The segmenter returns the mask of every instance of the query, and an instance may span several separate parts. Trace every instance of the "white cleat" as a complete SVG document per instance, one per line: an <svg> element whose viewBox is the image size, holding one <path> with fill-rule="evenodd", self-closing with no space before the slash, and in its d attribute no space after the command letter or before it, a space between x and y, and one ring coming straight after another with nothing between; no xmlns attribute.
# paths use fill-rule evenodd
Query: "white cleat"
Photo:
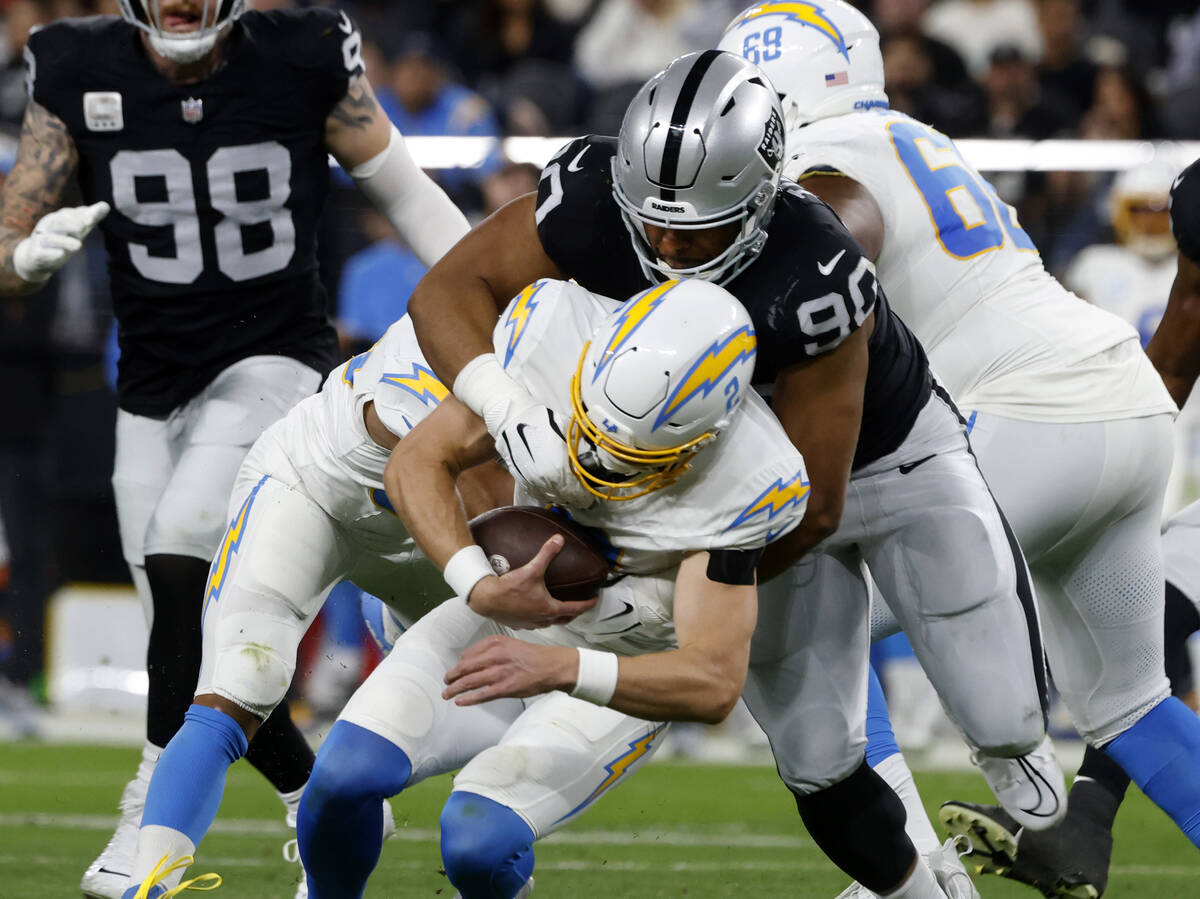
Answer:
<svg viewBox="0 0 1200 899"><path fill-rule="evenodd" d="M857 882L853 882L850 886L839 894L835 899L878 899L877 894L867 889Z"/></svg>
<svg viewBox="0 0 1200 899"><path fill-rule="evenodd" d="M932 872L932 881L927 877L910 878L904 882L908 890L902 894L911 899L979 899L979 895L971 884L971 893L953 892L948 888L939 869L939 865L943 862L942 854L949 843L923 856L925 862ZM879 899L879 895L857 882L853 883L834 899ZM972 883L960 863L958 867L967 883ZM915 884L923 882L928 885L925 890ZM952 847L950 851L957 862L957 854Z"/></svg>
<svg viewBox="0 0 1200 899"><path fill-rule="evenodd" d="M80 883L82 894L89 899L120 899L130 885L129 880L132 871L138 836L148 784L136 777L125 785L119 804L121 815L115 831L104 849L87 869Z"/></svg>
<svg viewBox="0 0 1200 899"><path fill-rule="evenodd" d="M1067 812L1067 794L1063 774L1048 736L1032 752L1013 758L1002 758L984 755L976 750L971 757L980 769L1000 804L1018 824L1035 831L1045 830L1060 822Z"/></svg>
<svg viewBox="0 0 1200 899"><path fill-rule="evenodd" d="M306 873L299 852L297 839L293 838L285 843L283 847L283 857L286 861L297 864L299 868L298 877L294 899L308 899L308 890ZM391 805L388 800L384 799L382 805L382 835L384 841L394 835L396 831ZM298 806L298 802L295 806L289 808L285 819L288 827L294 830L296 826Z"/></svg>
<svg viewBox="0 0 1200 899"><path fill-rule="evenodd" d="M982 899L961 860L961 856L970 851L970 842L961 837L952 837L941 846L925 854L925 858L933 872L938 884L950 899ZM960 840L964 844L960 852L959 844Z"/></svg>

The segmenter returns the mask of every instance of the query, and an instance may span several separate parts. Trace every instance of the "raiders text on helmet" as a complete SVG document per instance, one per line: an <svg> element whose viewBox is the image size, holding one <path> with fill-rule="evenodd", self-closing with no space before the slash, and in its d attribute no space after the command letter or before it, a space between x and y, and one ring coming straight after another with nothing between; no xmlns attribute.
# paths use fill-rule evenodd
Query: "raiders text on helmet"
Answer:
<svg viewBox="0 0 1200 899"><path fill-rule="evenodd" d="M818 119L888 106L878 32L864 14L842 0L822 0L818 2L764 2L747 8L731 22L717 47L742 55L762 69L782 95L786 127L790 130Z"/></svg>
<svg viewBox="0 0 1200 899"><path fill-rule="evenodd" d="M783 118L777 95L759 69L737 55L711 50L678 58L641 88L625 115L613 164L614 193L644 271L650 279L700 277L724 284L748 265L762 248L780 176L783 151ZM674 229L705 229L740 221L739 234L721 255L691 269L672 269L654 256L646 237L645 224Z"/></svg>

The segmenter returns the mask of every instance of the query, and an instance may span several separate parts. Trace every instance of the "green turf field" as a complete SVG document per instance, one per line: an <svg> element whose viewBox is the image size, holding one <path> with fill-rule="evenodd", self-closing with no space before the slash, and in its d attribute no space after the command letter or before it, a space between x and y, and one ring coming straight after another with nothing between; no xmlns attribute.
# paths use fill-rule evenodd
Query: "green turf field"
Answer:
<svg viewBox="0 0 1200 899"><path fill-rule="evenodd" d="M570 827L537 846L536 896L545 897L833 897L846 885L846 878L829 864L802 831L792 801L769 767L724 767L661 762L647 767ZM82 871L110 836L118 793L137 762L138 750L0 743L0 899L40 899L78 896L77 884ZM294 869L279 854L287 834L277 800L256 772L240 761L230 774L223 808L192 872L218 871L225 879L218 896L292 899L289 881ZM1107 897L1200 898L1200 856L1160 812L1133 790L1118 818L1114 873ZM444 777L422 784L394 802L399 832L387 845L366 895L377 899L454 895L441 873L436 839L437 815L451 783ZM926 774L918 778L927 800L987 798L986 786L974 774ZM980 883L984 897L1037 897L1030 890L987 877Z"/></svg>

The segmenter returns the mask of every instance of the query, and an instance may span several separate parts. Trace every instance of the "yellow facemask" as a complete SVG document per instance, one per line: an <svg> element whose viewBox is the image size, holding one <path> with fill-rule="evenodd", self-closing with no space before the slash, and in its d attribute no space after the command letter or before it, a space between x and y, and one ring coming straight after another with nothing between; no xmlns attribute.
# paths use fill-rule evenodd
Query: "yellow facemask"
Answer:
<svg viewBox="0 0 1200 899"><path fill-rule="evenodd" d="M570 388L572 415L568 428L567 447L571 468L584 487L593 495L603 500L626 501L640 497L673 484L690 468L692 455L716 436L711 432L707 432L678 447L648 450L629 446L613 439L596 427L589 417L582 399L581 380L584 361L591 343L584 345ZM598 450L602 450L617 461L646 471L623 480L611 481L588 470L579 457L579 444L585 440Z"/></svg>

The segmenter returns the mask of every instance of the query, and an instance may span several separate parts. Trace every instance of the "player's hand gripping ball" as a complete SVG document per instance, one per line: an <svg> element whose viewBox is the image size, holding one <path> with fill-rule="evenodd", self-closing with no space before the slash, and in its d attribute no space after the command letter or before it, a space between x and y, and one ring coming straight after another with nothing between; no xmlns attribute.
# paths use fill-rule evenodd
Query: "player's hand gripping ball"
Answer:
<svg viewBox="0 0 1200 899"><path fill-rule="evenodd" d="M501 575L526 564L534 557L549 538L559 533L564 537L564 546L551 561L544 578L548 590L553 597L561 601L580 601L594 598L609 576L609 564L603 553L585 529L556 512L534 506L506 506L488 511L468 523L474 541L483 548L497 574Z"/></svg>

